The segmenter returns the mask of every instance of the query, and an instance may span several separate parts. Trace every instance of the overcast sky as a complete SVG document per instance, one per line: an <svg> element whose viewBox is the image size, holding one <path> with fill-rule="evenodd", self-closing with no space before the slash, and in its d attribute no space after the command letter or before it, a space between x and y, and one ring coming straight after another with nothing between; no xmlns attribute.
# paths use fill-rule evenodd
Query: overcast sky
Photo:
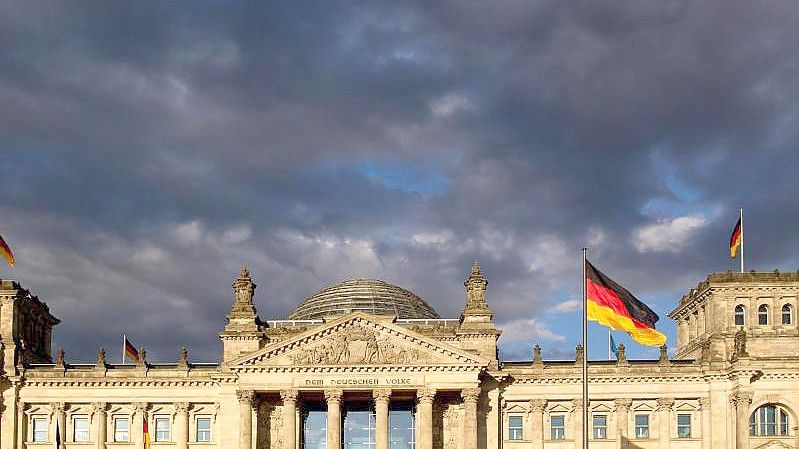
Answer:
<svg viewBox="0 0 799 449"><path fill-rule="evenodd" d="M102 344L116 361L122 333L149 350L151 361L172 362L185 345L194 361L218 361L218 337L232 302L231 283L246 263L257 285L256 303L261 319L283 319L303 298L330 284L357 276L383 279L416 292L446 317L458 317L466 299L462 283L473 260L479 260L489 280L488 300L504 333L500 341L504 359L529 359L531 346L540 342L548 358L572 358L579 334L580 247L588 245L593 263L650 305L674 347L674 324L666 315L682 295L712 272L738 268L726 250L741 204L745 207L747 267L762 270L799 269L799 105L799 4L790 0L469 1L109 2L1 2L0 8L0 232L16 253L18 267L0 269L0 277L17 279L47 302L62 323L55 329L54 348L65 347L68 362L91 361ZM606 358L605 329L593 324L591 357ZM657 352L617 335L632 357L657 357Z"/></svg>

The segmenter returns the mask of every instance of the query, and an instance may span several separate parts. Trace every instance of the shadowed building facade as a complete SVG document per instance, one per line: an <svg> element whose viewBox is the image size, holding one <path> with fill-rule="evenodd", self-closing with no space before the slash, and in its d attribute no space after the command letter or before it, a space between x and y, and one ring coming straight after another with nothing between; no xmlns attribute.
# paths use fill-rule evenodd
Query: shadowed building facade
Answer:
<svg viewBox="0 0 799 449"><path fill-rule="evenodd" d="M233 304L220 335L222 350L218 363L192 363L183 350L177 363L150 363L143 350L136 365L111 364L101 349L94 364L66 362L63 351L51 354L51 332L58 321L43 302L11 280L0 283L0 335L2 342L0 449L52 447L57 427L69 449L141 448L145 420L154 448L293 449L561 449L582 447L581 346L571 361L545 361L537 345L529 361L498 361L497 353L498 330L485 295L488 282L476 263L465 282L466 298L461 317L445 320L426 302L412 292L378 280L357 279L335 284L302 301L286 320L260 319L253 301L256 286L245 268L233 283ZM678 335L675 358L669 359L664 347L658 360L627 360L622 346L617 361L590 361L589 435L591 448L622 449L798 448L796 408L799 404L799 337L796 320L799 273L714 273L683 297L669 316L677 322Z"/></svg>

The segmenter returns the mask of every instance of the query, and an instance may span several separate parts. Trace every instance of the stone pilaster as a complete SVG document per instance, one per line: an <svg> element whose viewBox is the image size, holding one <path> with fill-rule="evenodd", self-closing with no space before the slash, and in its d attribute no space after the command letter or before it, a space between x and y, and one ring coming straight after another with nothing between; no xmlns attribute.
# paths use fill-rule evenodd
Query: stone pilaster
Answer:
<svg viewBox="0 0 799 449"><path fill-rule="evenodd" d="M617 428L617 442L616 447L620 449L627 449L629 445L629 409L632 404L632 400L624 398L615 400Z"/></svg>
<svg viewBox="0 0 799 449"><path fill-rule="evenodd" d="M327 449L341 449L341 400L343 392L339 389L326 389L324 394L327 405Z"/></svg>
<svg viewBox="0 0 799 449"><path fill-rule="evenodd" d="M659 423L658 427L659 443L659 449L667 449L670 447L671 437L671 414L672 408L675 402L674 398L662 397L664 398L658 398L657 403L658 419Z"/></svg>
<svg viewBox="0 0 799 449"><path fill-rule="evenodd" d="M711 401L709 397L703 397L698 399L701 410L701 432L702 442L701 449L710 449L711 447L712 424L711 405Z"/></svg>
<svg viewBox="0 0 799 449"><path fill-rule="evenodd" d="M96 433L94 440L96 449L106 449L107 427L107 418L106 414L107 404L104 402L96 402L92 404L92 419L94 420Z"/></svg>
<svg viewBox="0 0 799 449"><path fill-rule="evenodd" d="M175 404L176 416L175 425L174 440L176 444L176 449L188 449L189 437L189 403L182 402Z"/></svg>
<svg viewBox="0 0 799 449"><path fill-rule="evenodd" d="M572 423L573 423L571 431L575 444L574 448L582 448L584 435L583 425L584 425L583 405L582 398L572 399Z"/></svg>
<svg viewBox="0 0 799 449"><path fill-rule="evenodd" d="M138 446L136 447L143 447L143 436L141 431L144 421L147 420L147 410L150 404L146 402L133 403L133 408L134 412L132 425L129 430L130 440ZM139 429L139 432L134 431L134 429Z"/></svg>
<svg viewBox="0 0 799 449"><path fill-rule="evenodd" d="M543 447L545 437L544 434L544 424L543 415L547 404L547 400L543 399L530 400L531 420L531 434L529 437L532 449L542 449Z"/></svg>
<svg viewBox="0 0 799 449"><path fill-rule="evenodd" d="M65 403L61 402L57 403L52 403L50 404L53 415L53 424L52 426L53 432L52 434L54 437L56 429L58 429L62 443L66 441L66 422ZM58 426L54 425L58 422Z"/></svg>
<svg viewBox="0 0 799 449"><path fill-rule="evenodd" d="M435 398L436 390L427 388L417 391L417 440L416 445L417 449L433 449L433 402Z"/></svg>
<svg viewBox="0 0 799 449"><path fill-rule="evenodd" d="M375 405L376 419L375 423L376 427L376 449L389 449L389 410L391 393L391 389L378 389L373 391L373 397Z"/></svg>
<svg viewBox="0 0 799 449"><path fill-rule="evenodd" d="M735 449L749 449L749 408L752 402L752 392L739 390L732 394L730 398L730 402L735 411Z"/></svg>
<svg viewBox="0 0 799 449"><path fill-rule="evenodd" d="M297 433L296 424L296 417L297 407L298 391L294 389L280 391L280 395L283 403L284 442L285 441L285 449L296 449L296 437Z"/></svg>
<svg viewBox="0 0 799 449"><path fill-rule="evenodd" d="M239 449L252 449L252 418L254 399L254 392L251 390L237 390L237 396L239 403Z"/></svg>

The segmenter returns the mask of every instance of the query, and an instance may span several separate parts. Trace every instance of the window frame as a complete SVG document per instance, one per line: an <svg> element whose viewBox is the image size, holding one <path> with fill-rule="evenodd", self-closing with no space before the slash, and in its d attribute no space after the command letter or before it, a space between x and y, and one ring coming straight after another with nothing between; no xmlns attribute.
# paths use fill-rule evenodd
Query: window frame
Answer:
<svg viewBox="0 0 799 449"><path fill-rule="evenodd" d="M793 308L791 304L787 303L782 306L781 311L781 325L792 325L793 321L792 317L793 313Z"/></svg>
<svg viewBox="0 0 799 449"><path fill-rule="evenodd" d="M769 307L765 304L761 304L758 308L757 314L758 318L758 325L765 326L769 324Z"/></svg>
<svg viewBox="0 0 799 449"><path fill-rule="evenodd" d="M744 305L739 304L734 307L734 326L745 326L746 322L746 309ZM738 321L740 317L740 322Z"/></svg>
<svg viewBox="0 0 799 449"><path fill-rule="evenodd" d="M157 415L153 417L154 431L154 442L171 442L171 417L167 415ZM166 430L159 429L159 423L166 423Z"/></svg>
<svg viewBox="0 0 799 449"><path fill-rule="evenodd" d="M691 413L677 413L677 438L692 438L692 421L693 421ZM687 418L687 424L681 423L679 418L683 418ZM687 434L682 434L681 431L683 429L687 429Z"/></svg>
<svg viewBox="0 0 799 449"><path fill-rule="evenodd" d="M608 439L608 415L604 413L600 413L596 414L592 414L592 435L593 439L606 440ZM597 425L597 419L600 418L604 421L604 424L600 426Z"/></svg>
<svg viewBox="0 0 799 449"><path fill-rule="evenodd" d="M130 435L130 428L131 420L129 416L124 415L122 416L112 416L113 432L113 442L120 442L124 443L131 442ZM118 424L118 423L122 421L126 422L127 426L125 430L120 430ZM119 435L123 433L124 432L125 438L123 439L119 438Z"/></svg>
<svg viewBox="0 0 799 449"><path fill-rule="evenodd" d="M47 416L39 415L34 415L30 417L31 428L30 441L36 443L46 443L50 441L50 421ZM44 423L44 429L38 429L38 437L37 434L37 422ZM42 435L44 439L41 439Z"/></svg>
<svg viewBox="0 0 799 449"><path fill-rule="evenodd" d="M209 443L213 441L212 438L213 433L212 430L212 420L210 416L204 415L195 416L195 442L202 443ZM201 430L199 425L200 421L205 421L206 419L208 423L208 427L207 430ZM207 432L207 439L200 439L201 432Z"/></svg>
<svg viewBox="0 0 799 449"><path fill-rule="evenodd" d="M649 414L638 413L634 415L634 434L636 439L650 439L649 424ZM639 418L645 418L645 424L639 424ZM639 428L643 430L643 432L639 432Z"/></svg>
<svg viewBox="0 0 799 449"><path fill-rule="evenodd" d="M566 423L565 418L565 414L556 414L550 415L550 440L565 440L565 427ZM561 424L558 426L554 426L554 419L557 418L561 420Z"/></svg>
<svg viewBox="0 0 799 449"><path fill-rule="evenodd" d="M790 429L790 414L786 408L776 403L764 403L755 409L750 416L750 436L765 437L784 436L791 436ZM774 420L769 422L766 411L770 408L774 408ZM774 432L772 433L767 430L763 432L764 429L768 429L773 426Z"/></svg>
<svg viewBox="0 0 799 449"><path fill-rule="evenodd" d="M90 423L88 415L74 415L71 420L72 430L71 441L76 442L83 443L90 442ZM79 432L77 424L78 421L83 421L85 424L85 430L80 430L81 433L85 432L85 436L81 439L78 438L78 432Z"/></svg>
<svg viewBox="0 0 799 449"><path fill-rule="evenodd" d="M508 415L508 441L520 441L524 440L524 419L523 415L510 414L512 415ZM518 419L518 426L512 425L513 420L515 420Z"/></svg>

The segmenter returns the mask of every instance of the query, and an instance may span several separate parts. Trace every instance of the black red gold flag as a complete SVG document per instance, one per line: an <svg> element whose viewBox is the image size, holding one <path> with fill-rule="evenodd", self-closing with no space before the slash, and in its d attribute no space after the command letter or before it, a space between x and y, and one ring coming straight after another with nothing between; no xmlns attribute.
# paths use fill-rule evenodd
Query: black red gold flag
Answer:
<svg viewBox="0 0 799 449"><path fill-rule="evenodd" d="M732 232L730 239L730 254L731 258L735 258L742 241L742 232L741 219L739 218Z"/></svg>

